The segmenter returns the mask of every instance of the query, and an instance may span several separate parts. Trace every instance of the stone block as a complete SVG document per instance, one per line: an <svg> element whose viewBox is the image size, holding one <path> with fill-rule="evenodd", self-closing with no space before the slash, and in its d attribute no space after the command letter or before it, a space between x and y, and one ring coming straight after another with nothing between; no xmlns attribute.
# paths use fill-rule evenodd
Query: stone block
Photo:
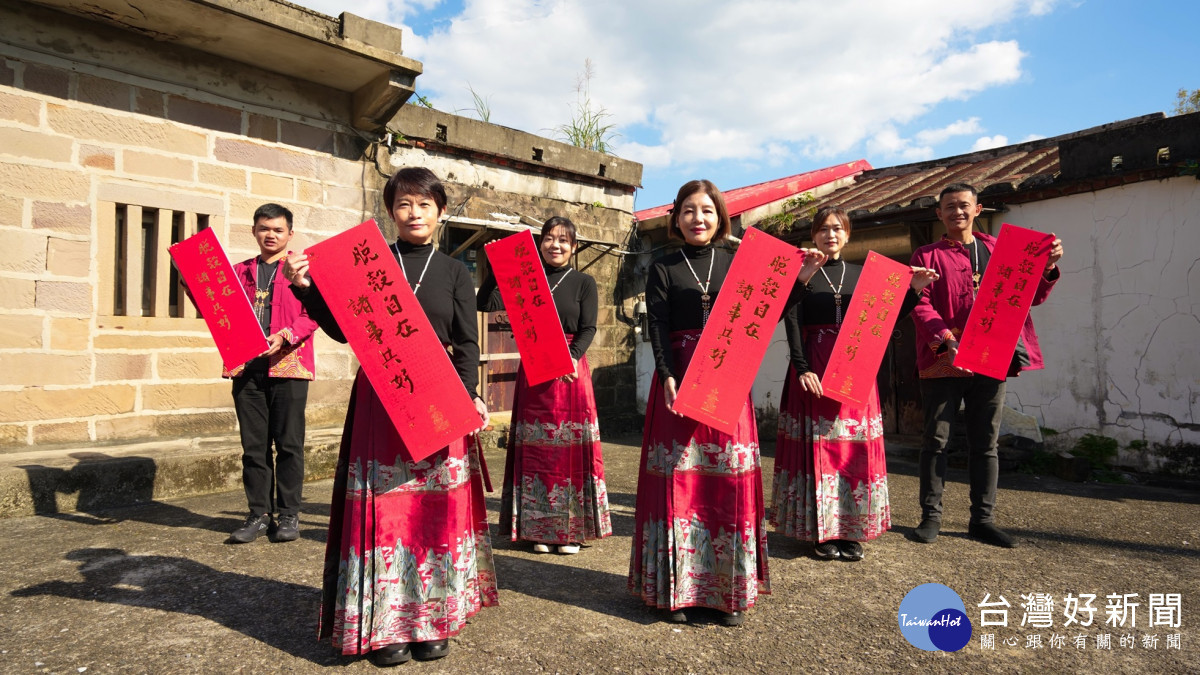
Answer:
<svg viewBox="0 0 1200 675"><path fill-rule="evenodd" d="M156 429L156 436L171 437L177 436L190 437L231 433L237 430L237 422L235 413L231 410L225 412L159 415L155 417Z"/></svg>
<svg viewBox="0 0 1200 675"><path fill-rule="evenodd" d="M219 161L307 178L315 178L317 162L314 156L282 148L268 146L240 139L216 138L213 157Z"/></svg>
<svg viewBox="0 0 1200 675"><path fill-rule="evenodd" d="M1043 437L1036 417L1024 414L1005 405L1002 412L999 436L1012 436L1026 439L1039 444L1043 442Z"/></svg>
<svg viewBox="0 0 1200 675"><path fill-rule="evenodd" d="M361 186L364 181L363 165L359 162L333 158L326 158L321 161L319 174L317 178L327 184L342 186Z"/></svg>
<svg viewBox="0 0 1200 675"><path fill-rule="evenodd" d="M22 424L5 424L0 426L0 447L23 446L28 445L29 430L28 425Z"/></svg>
<svg viewBox="0 0 1200 675"><path fill-rule="evenodd" d="M16 72L13 64L10 63L6 60L0 60L0 85L12 87L16 84Z"/></svg>
<svg viewBox="0 0 1200 675"><path fill-rule="evenodd" d="M190 336L170 335L136 334L124 332L103 333L96 336L94 340L95 349L101 350L124 349L138 351L207 348L212 346L212 339L207 336Z"/></svg>
<svg viewBox="0 0 1200 675"><path fill-rule="evenodd" d="M75 241L50 237L47 252L47 271L57 276L88 277L90 273L91 255L91 243L87 241Z"/></svg>
<svg viewBox="0 0 1200 675"><path fill-rule="evenodd" d="M330 130L287 120L280 120L280 143L300 147L323 153L334 153L335 146L334 133Z"/></svg>
<svg viewBox="0 0 1200 675"><path fill-rule="evenodd" d="M135 111L144 115L161 118L165 117L165 94L160 91L142 88L138 87L135 92L134 99Z"/></svg>
<svg viewBox="0 0 1200 675"><path fill-rule="evenodd" d="M39 100L13 93L0 92L0 119L8 120L35 127L39 125L42 104Z"/></svg>
<svg viewBox="0 0 1200 675"><path fill-rule="evenodd" d="M34 229L51 229L62 232L86 235L91 233L91 223L92 213L91 208L88 204L76 205L69 205L57 202L33 201L31 223Z"/></svg>
<svg viewBox="0 0 1200 675"><path fill-rule="evenodd" d="M198 178L200 183L210 185L242 191L246 189L247 183L247 172L242 169L211 164L200 163L198 167Z"/></svg>
<svg viewBox="0 0 1200 675"><path fill-rule="evenodd" d="M79 385L88 383L90 379L92 360L91 355L70 355L30 352L23 353L0 353L0 385L40 386L49 385ZM65 409L62 416L72 416Z"/></svg>
<svg viewBox="0 0 1200 675"><path fill-rule="evenodd" d="M58 281L36 281L36 287L35 308L43 310L77 314L90 315L93 309L91 285L87 283L66 282Z"/></svg>
<svg viewBox="0 0 1200 675"><path fill-rule="evenodd" d="M107 79L79 73L77 81L76 99L81 102L127 112L131 110L133 89L130 85Z"/></svg>
<svg viewBox="0 0 1200 675"><path fill-rule="evenodd" d="M89 343L91 335L90 319L86 318L56 317L50 317L50 349L73 351L83 351L89 349Z"/></svg>
<svg viewBox="0 0 1200 675"><path fill-rule="evenodd" d="M0 422L26 422L59 419L64 417L81 418L99 415L114 415L132 412L137 388L131 385L107 385L92 387L46 390L39 387L29 387L14 391L0 391Z"/></svg>
<svg viewBox="0 0 1200 675"><path fill-rule="evenodd" d="M184 408L232 408L233 404L231 382L226 380L193 384L164 384L142 385L142 410L169 411Z"/></svg>
<svg viewBox="0 0 1200 675"><path fill-rule="evenodd" d="M32 426L33 444L37 446L53 444L86 442L90 440L88 425L86 421L39 424Z"/></svg>
<svg viewBox="0 0 1200 675"><path fill-rule="evenodd" d="M40 349L43 344L43 336L45 321L45 317L38 315L17 315L7 314L0 316L0 349Z"/></svg>
<svg viewBox="0 0 1200 675"><path fill-rule="evenodd" d="M4 153L10 155L53 162L70 162L73 150L73 140L68 137L10 127L0 127L0 147L4 148Z"/></svg>
<svg viewBox="0 0 1200 675"><path fill-rule="evenodd" d="M246 135L253 138L274 142L279 141L279 122L276 118L260 115L253 113L247 113L247 130Z"/></svg>
<svg viewBox="0 0 1200 675"><path fill-rule="evenodd" d="M127 146L134 142L141 147L152 148L159 151L200 156L206 156L208 152L207 134L168 123L146 120L126 115L111 114L104 110L76 108L54 104L47 104L46 116L49 127L58 132L78 138L110 143L116 145Z"/></svg>
<svg viewBox="0 0 1200 675"><path fill-rule="evenodd" d="M296 184L296 201L314 204L323 204L324 198L324 191L322 185L318 182L297 179Z"/></svg>
<svg viewBox="0 0 1200 675"><path fill-rule="evenodd" d="M310 383L308 399L309 405L327 405L342 406L344 414L344 407L348 402L353 381L349 379L332 380L328 379L319 379Z"/></svg>
<svg viewBox="0 0 1200 675"><path fill-rule="evenodd" d="M259 196L290 201L294 199L294 187L292 178L254 172L251 176L251 193Z"/></svg>
<svg viewBox="0 0 1200 675"><path fill-rule="evenodd" d="M70 72L53 67L26 61L23 76L25 90L63 99L68 99L70 77Z"/></svg>
<svg viewBox="0 0 1200 675"><path fill-rule="evenodd" d="M35 302L35 294L36 282L32 280L0 277L0 309L33 309ZM0 257L1 260L7 257Z"/></svg>
<svg viewBox="0 0 1200 675"><path fill-rule="evenodd" d="M324 205L328 207L337 208L360 212L368 209L370 203L361 188L333 187L326 187Z"/></svg>
<svg viewBox="0 0 1200 675"><path fill-rule="evenodd" d="M22 230L0 230L0 251L5 252L0 258L0 270L33 274L44 273L46 262L47 238L44 233L26 231Z"/></svg>
<svg viewBox="0 0 1200 675"><path fill-rule="evenodd" d="M170 94L167 97L167 119L182 123L232 134L241 134L242 126L242 111L220 105L198 101Z"/></svg>
<svg viewBox="0 0 1200 675"><path fill-rule="evenodd" d="M78 160L80 165L85 167L110 171L115 170L115 151L109 148L89 145L83 145L79 148Z"/></svg>
<svg viewBox="0 0 1200 675"><path fill-rule="evenodd" d="M90 195L90 180L84 172L76 170L59 169L25 164L0 163L0 182L8 196L37 197L68 202L88 202Z"/></svg>
<svg viewBox="0 0 1200 675"><path fill-rule="evenodd" d="M325 350L316 349L316 372L321 379L334 379L352 377L354 373L350 372L350 354L336 353Z"/></svg>
<svg viewBox="0 0 1200 675"><path fill-rule="evenodd" d="M18 197L12 197L4 195L0 195L0 227L22 228L24 225L24 206L25 200Z"/></svg>
<svg viewBox="0 0 1200 675"><path fill-rule="evenodd" d="M222 369L222 362L217 351L213 350L186 352L161 352L156 355L156 370L158 378L165 380L184 379L206 379L220 376Z"/></svg>
<svg viewBox="0 0 1200 675"><path fill-rule="evenodd" d="M99 352L95 354L96 366L96 382L139 380L149 379L151 375L151 354L143 354L109 353Z"/></svg>
<svg viewBox="0 0 1200 675"><path fill-rule="evenodd" d="M153 437L155 433L155 416L147 415L134 415L95 420L96 440L100 442Z"/></svg>
<svg viewBox="0 0 1200 675"><path fill-rule="evenodd" d="M164 155L125 150L122 154L122 167L125 172L129 173L188 182L193 181L195 176L195 163L190 160Z"/></svg>

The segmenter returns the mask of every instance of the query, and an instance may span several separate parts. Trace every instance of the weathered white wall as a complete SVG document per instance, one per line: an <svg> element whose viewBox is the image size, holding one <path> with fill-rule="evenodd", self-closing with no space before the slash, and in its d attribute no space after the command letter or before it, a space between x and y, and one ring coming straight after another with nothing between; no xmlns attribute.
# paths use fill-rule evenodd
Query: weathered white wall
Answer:
<svg viewBox="0 0 1200 675"><path fill-rule="evenodd" d="M1032 311L1048 369L1008 380L1008 404L1038 418L1042 425L1068 434L1068 439L1087 433L1098 433L1118 439L1124 449L1132 441L1169 444L1200 443L1200 425L1195 422L1200 400L1200 318L1200 182L1191 176L1151 181L1013 207L1002 219L1011 223L1058 234L1064 241L1063 275L1048 302Z"/></svg>

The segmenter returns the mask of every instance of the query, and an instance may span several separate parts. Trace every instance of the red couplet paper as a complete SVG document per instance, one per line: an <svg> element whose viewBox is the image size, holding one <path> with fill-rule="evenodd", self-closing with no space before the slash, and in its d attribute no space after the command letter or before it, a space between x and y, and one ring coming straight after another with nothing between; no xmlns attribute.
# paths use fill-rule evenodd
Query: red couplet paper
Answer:
<svg viewBox="0 0 1200 675"><path fill-rule="evenodd" d="M913 273L910 267L870 251L867 257L822 379L822 389L825 396L843 403L864 405L869 397L906 293L909 289Z"/></svg>
<svg viewBox="0 0 1200 675"><path fill-rule="evenodd" d="M751 229L744 236L678 391L674 406L675 411L727 433L733 433L739 417L803 260L801 251L757 229Z"/></svg>
<svg viewBox="0 0 1200 675"><path fill-rule="evenodd" d="M211 333L226 370L232 370L267 350L269 344L242 285L236 276L232 265L212 229L206 229L183 241L169 247L168 251L191 295L193 301Z"/></svg>
<svg viewBox="0 0 1200 675"><path fill-rule="evenodd" d="M532 234L527 230L485 245L485 249L507 311L525 374L530 384L536 385L573 372L569 349Z"/></svg>
<svg viewBox="0 0 1200 675"><path fill-rule="evenodd" d="M414 461L420 460L479 427L481 419L439 339L375 223L372 219L307 249L311 275Z"/></svg>
<svg viewBox="0 0 1200 675"><path fill-rule="evenodd" d="M988 263L961 339L954 365L1000 380L1006 378L1019 337L1047 262L1054 236L1004 223Z"/></svg>

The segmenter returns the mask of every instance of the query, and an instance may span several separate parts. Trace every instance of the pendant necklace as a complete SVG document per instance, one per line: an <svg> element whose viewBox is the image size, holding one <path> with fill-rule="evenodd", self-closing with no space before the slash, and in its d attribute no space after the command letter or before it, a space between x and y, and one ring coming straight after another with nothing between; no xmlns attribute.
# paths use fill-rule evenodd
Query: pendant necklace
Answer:
<svg viewBox="0 0 1200 675"><path fill-rule="evenodd" d="M267 302L271 294L271 289L275 278L279 269L280 263L277 261L274 269L264 288L258 288L256 283L254 308L256 316L261 324L265 311Z"/></svg>
<svg viewBox="0 0 1200 675"><path fill-rule="evenodd" d="M710 264L707 276L705 282L701 283L686 254L684 254L684 260L696 281L702 292L701 300L702 316L702 326L706 324L708 319L711 306L711 298L708 292L711 282L711 278L713 267L715 260L715 249L710 252Z"/></svg>
<svg viewBox="0 0 1200 675"><path fill-rule="evenodd" d="M982 274L979 270L978 251L978 240L977 238L973 240L972 254L973 253L972 273L973 287L973 297L977 296L980 286Z"/></svg>
<svg viewBox="0 0 1200 675"><path fill-rule="evenodd" d="M554 292L570 273L573 269L568 266L567 270L559 280L551 287L550 292L552 296Z"/></svg>
<svg viewBox="0 0 1200 675"><path fill-rule="evenodd" d="M842 322L842 296L841 291L844 285L844 281L846 266L844 261L841 266L842 267L838 285L835 288L830 278L823 267L819 269L834 292L835 316L835 323L840 326Z"/></svg>
<svg viewBox="0 0 1200 675"><path fill-rule="evenodd" d="M424 267L413 289L414 297L421 286L421 285L433 256L436 251L436 247L431 247L430 253L426 260ZM405 275L406 283L407 277L404 263L397 244L395 242L391 247L395 253L400 264L402 271Z"/></svg>

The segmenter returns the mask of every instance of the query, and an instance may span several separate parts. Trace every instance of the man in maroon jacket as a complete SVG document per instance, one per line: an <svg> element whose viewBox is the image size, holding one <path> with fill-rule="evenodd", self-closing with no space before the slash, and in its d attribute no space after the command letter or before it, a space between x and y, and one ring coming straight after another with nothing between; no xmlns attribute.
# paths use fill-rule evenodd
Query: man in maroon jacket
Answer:
<svg viewBox="0 0 1200 675"><path fill-rule="evenodd" d="M316 378L312 337L316 324L288 289L289 281L278 271L293 235L293 213L279 204L266 204L255 210L253 231L261 255L234 265L234 271L253 307L270 346L262 355L222 375L232 379L233 395L243 449L243 481L250 512L246 522L231 534L231 542L248 543L273 528L275 541L291 541L299 538L298 517L304 473L305 408L309 381ZM277 507L279 516L277 524L273 519ZM276 452L272 458L272 441Z"/></svg>
<svg viewBox="0 0 1200 675"><path fill-rule="evenodd" d="M912 256L911 265L935 269L941 277L922 292L922 298L912 314L917 332L917 360L925 418L924 436L920 456L920 497L923 518L913 534L915 541L932 544L940 531L946 462L945 447L961 402L965 407L971 511L968 535L986 543L1007 548L1017 547L1016 541L993 523L998 480L998 436L1006 389L1004 382L954 366L958 344L996 240L992 235L972 232L974 220L982 211L975 188L958 182L943 189L936 212L947 231L941 241L918 248ZM1023 370L1042 369L1043 360L1031 317L1027 317L1008 374L1011 378ZM1063 254L1062 242L1056 237L1032 304L1045 302L1060 274L1056 264Z"/></svg>

